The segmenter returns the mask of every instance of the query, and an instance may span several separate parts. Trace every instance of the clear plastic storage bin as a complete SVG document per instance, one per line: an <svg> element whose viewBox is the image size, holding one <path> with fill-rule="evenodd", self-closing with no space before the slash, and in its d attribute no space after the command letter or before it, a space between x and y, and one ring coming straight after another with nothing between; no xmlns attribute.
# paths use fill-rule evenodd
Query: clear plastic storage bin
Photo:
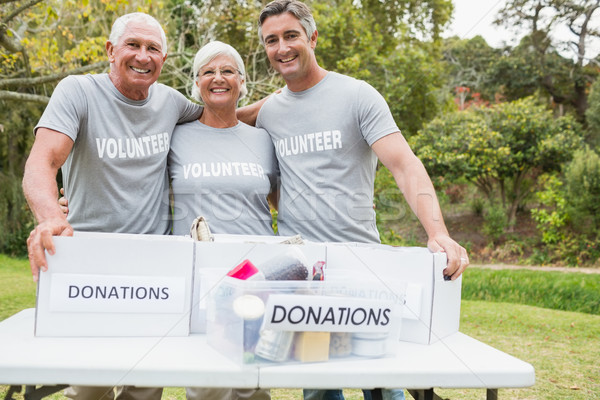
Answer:
<svg viewBox="0 0 600 400"><path fill-rule="evenodd" d="M358 357L374 358L386 356L399 337L401 321L401 312L405 294L405 287L387 287L386 283L369 276L359 275L321 281L254 281L226 277L211 291L207 304L207 334L209 343L227 356L240 364L263 363L324 362L334 359Z"/></svg>

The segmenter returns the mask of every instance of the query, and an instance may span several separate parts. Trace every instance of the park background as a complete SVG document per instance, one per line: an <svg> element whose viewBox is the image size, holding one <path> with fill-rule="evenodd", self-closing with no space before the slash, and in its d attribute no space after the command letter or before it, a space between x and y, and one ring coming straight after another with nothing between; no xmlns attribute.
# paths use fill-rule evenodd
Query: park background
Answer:
<svg viewBox="0 0 600 400"><path fill-rule="evenodd" d="M520 269L470 269L464 277L461 331L530 362L536 367L537 382L534 388L512 391L504 398L600 398L600 181L600 58L595 47L600 39L600 0L505 0L494 16L498 26L520 38L490 46L482 36L464 38L448 34L454 7L451 0L329 0L311 2L319 33L316 55L324 68L366 80L384 95L401 130L433 179L450 234L468 250L472 264L517 265ZM35 223L21 192L22 170L33 141L32 131L59 79L71 74L107 72L104 45L114 18L131 11L146 11L162 22L168 36L169 54L159 81L190 96L192 60L197 50L210 40L221 40L234 46L245 59L249 94L242 105L258 100L285 84L270 68L256 32L256 19L263 1L140 0L26 1L0 0L0 254L0 313L0 320L35 303L35 289L27 269L25 241ZM383 167L377 170L375 204L382 242L402 246L425 246L426 235L399 193L389 172ZM481 398L482 394L461 393L458 398Z"/></svg>

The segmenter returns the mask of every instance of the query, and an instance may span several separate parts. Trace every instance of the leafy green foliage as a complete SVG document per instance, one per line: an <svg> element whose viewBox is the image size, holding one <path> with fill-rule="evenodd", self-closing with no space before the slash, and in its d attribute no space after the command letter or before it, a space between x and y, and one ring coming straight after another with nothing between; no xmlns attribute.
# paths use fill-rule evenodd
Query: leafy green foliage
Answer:
<svg viewBox="0 0 600 400"><path fill-rule="evenodd" d="M440 89L441 65L435 61L439 56L436 47L430 43L414 40L415 27L410 25L421 25L420 19L432 18L438 11L442 16L449 5L447 1L437 3L417 1L403 2L398 1L388 2L363 1L361 8L352 0L340 0L335 2L335 8L326 2L313 2L312 6L314 10L319 36L316 52L318 61L324 68L346 74L366 81L378 89L387 101L398 124L406 136L413 134L428 120L436 114L441 106L436 94ZM420 34L428 35L428 28L421 28ZM435 24L445 24L447 19L440 18ZM421 8L430 3L429 8ZM340 13L340 9L346 10Z"/></svg>
<svg viewBox="0 0 600 400"><path fill-rule="evenodd" d="M11 174L7 175L0 171L0 227L0 253L22 256L27 255L26 240L34 225L34 220L26 205L25 199L21 187L21 178Z"/></svg>
<svg viewBox="0 0 600 400"><path fill-rule="evenodd" d="M538 208L533 208L531 212L534 219L537 223L537 227L542 233L542 243L549 245L555 244L565 239L565 234L564 229L569 219L569 215L566 209L566 200L564 196L563 183L554 175L547 175L542 178L542 189L535 194L542 207Z"/></svg>
<svg viewBox="0 0 600 400"><path fill-rule="evenodd" d="M467 87L473 92L481 93L484 99L491 101L495 100L496 93L502 92L496 85L498 81L490 78L490 68L499 58L503 57L502 50L493 48L480 36L473 37L475 38L462 40L455 37L444 40L443 45L443 58L444 62L447 66L446 72L449 90L453 90L457 87Z"/></svg>
<svg viewBox="0 0 600 400"><path fill-rule="evenodd" d="M586 119L588 126L588 131L587 140L590 145L596 146L600 145L600 79L598 79L591 85L588 100L588 108L586 112Z"/></svg>
<svg viewBox="0 0 600 400"><path fill-rule="evenodd" d="M540 205L531 210L533 218L537 223L537 228L542 234L542 242L544 246L535 253L532 261L542 263L561 262L572 266L595 263L600 257L600 230L598 212L598 197L600 182L600 157L590 149L584 149L575 152L573 160L567 165L563 182L553 175L544 177L543 189L536 194Z"/></svg>
<svg viewBox="0 0 600 400"><path fill-rule="evenodd" d="M567 201L569 208L569 212L572 217L574 225L579 232L600 234L600 156L593 150L588 148L575 152L572 162L567 165L565 172L565 181Z"/></svg>
<svg viewBox="0 0 600 400"><path fill-rule="evenodd" d="M388 169L380 165L376 173L375 182L375 200L376 222L382 243L397 246L424 246L427 244L410 235L403 235L396 231L392 226L396 226L418 220L412 211L399 190L391 173Z"/></svg>
<svg viewBox="0 0 600 400"><path fill-rule="evenodd" d="M486 211L484 215L484 220L483 231L490 241L490 244L496 244L505 232L507 225L507 218L505 212L499 207L492 205Z"/></svg>
<svg viewBox="0 0 600 400"><path fill-rule="evenodd" d="M410 141L412 148L424 164L432 177L443 177L449 181L455 181L463 178L474 183L489 197L492 193L494 180L498 179L497 172L502 162L510 153L510 149L503 145L502 139L498 133L490 129L482 115L472 111L448 113L431 121Z"/></svg>
<svg viewBox="0 0 600 400"><path fill-rule="evenodd" d="M411 143L416 152L432 176L443 176L452 181L462 177L474 183L492 201L495 193L500 197L502 205L506 212L508 227L514 224L517 210L535 188L538 178L543 172L560 170L562 164L570 159L574 150L581 146L581 131L579 126L569 115L555 119L550 111L539 105L531 97L512 102L498 104L488 108L474 108L462 112L450 113L434 120L421 130Z"/></svg>
<svg viewBox="0 0 600 400"><path fill-rule="evenodd" d="M524 67L525 74L534 79L526 79L531 82L535 80L536 92L543 93L555 104L560 104L562 108L575 113L578 121L583 122L585 118L586 100L586 86L598 77L598 67L591 67L592 63L585 65L584 60L592 58L587 54L589 38L598 35L591 23L597 17L597 13L600 9L600 3L581 0L553 0L549 1L527 0L508 0L498 14L497 22L510 28L517 26L526 32L519 45L511 52L511 56ZM568 26L570 33L577 37L573 40L564 36L551 35L560 25ZM570 56L564 57L558 54L558 49L574 50ZM521 79L513 81L507 80L501 81L514 83L516 88L524 88L520 84ZM525 94L516 90L515 94L521 97Z"/></svg>

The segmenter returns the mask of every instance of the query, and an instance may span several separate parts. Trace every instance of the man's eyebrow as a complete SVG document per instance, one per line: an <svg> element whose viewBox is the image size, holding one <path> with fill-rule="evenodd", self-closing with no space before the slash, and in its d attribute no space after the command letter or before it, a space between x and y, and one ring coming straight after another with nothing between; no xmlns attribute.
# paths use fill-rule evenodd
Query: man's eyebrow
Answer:
<svg viewBox="0 0 600 400"><path fill-rule="evenodd" d="M299 34L302 32L300 30L292 29L291 29L283 32L283 36L284 35L292 33ZM265 37L264 40L266 40L273 37L277 37L277 34L270 34Z"/></svg>
<svg viewBox="0 0 600 400"><path fill-rule="evenodd" d="M131 37L124 38L124 42L129 43L144 44L156 47L162 48L162 44L161 43L154 40L145 40L138 37L133 36Z"/></svg>

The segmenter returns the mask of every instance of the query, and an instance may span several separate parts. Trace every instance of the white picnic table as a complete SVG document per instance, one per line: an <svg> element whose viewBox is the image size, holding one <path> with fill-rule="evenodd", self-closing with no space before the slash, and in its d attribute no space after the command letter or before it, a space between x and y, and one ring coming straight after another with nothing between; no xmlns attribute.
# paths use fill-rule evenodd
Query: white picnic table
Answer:
<svg viewBox="0 0 600 400"><path fill-rule="evenodd" d="M26 385L30 399L39 399L68 385L116 386L127 385L162 387L188 387L287 388L407 388L415 399L437 399L433 388L487 388L487 399L496 399L498 388L531 387L535 381L535 373L532 365L459 332L455 333L429 345L398 342L393 356L375 359L335 361L315 363L276 365L240 365L222 355L208 344L206 334L194 334L184 337L34 337L35 309L26 309L0 323L0 383L11 386L6 398L11 399L14 392Z"/></svg>

